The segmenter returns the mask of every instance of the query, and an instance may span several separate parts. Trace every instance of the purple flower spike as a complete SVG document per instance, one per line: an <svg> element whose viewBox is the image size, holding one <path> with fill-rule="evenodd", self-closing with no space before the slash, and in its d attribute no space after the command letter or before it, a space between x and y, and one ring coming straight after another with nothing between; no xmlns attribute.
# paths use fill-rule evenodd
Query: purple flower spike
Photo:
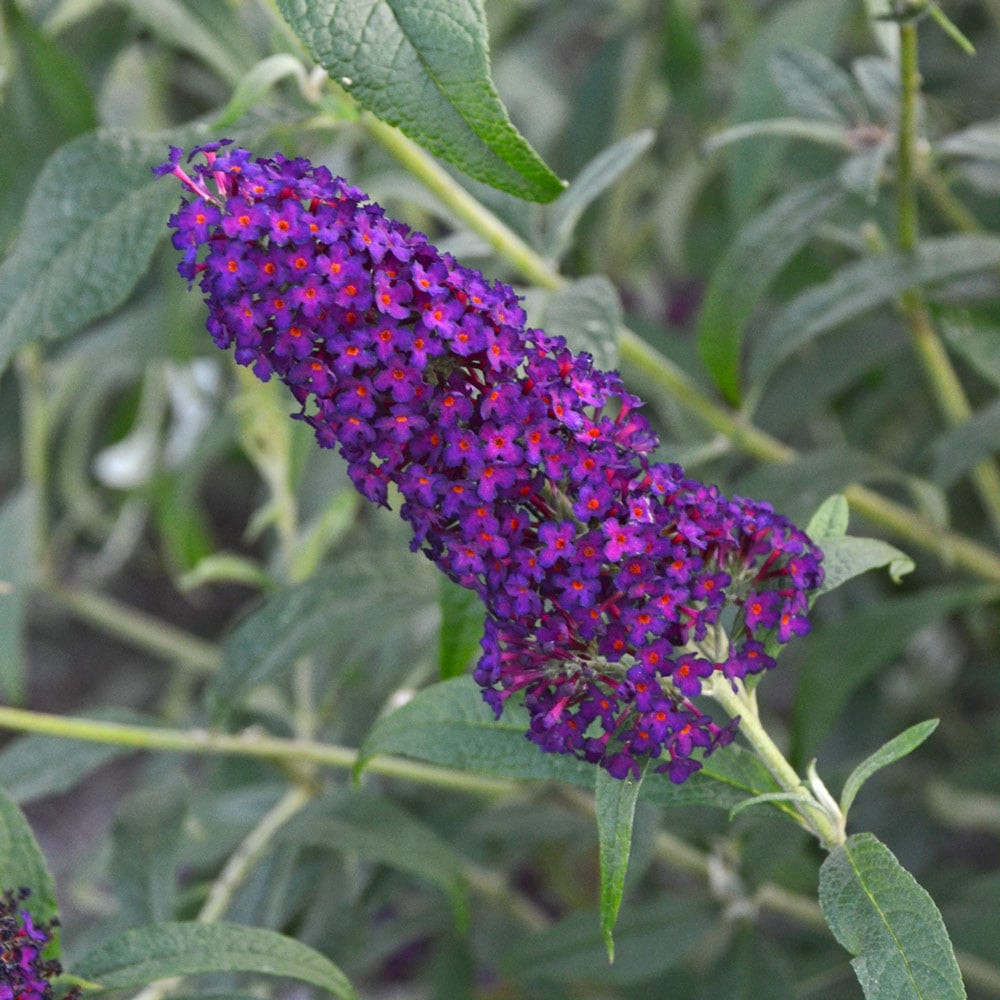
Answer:
<svg viewBox="0 0 1000 1000"><path fill-rule="evenodd" d="M401 515L414 529L413 543L450 578L480 595L488 614L475 676L497 716L510 696L519 692L531 718L527 737L543 749L598 763L618 778L636 774L647 760L677 783L701 768L700 758L732 740L736 722L720 728L692 702L715 673L733 682L774 665L764 643L807 631L808 593L822 582L821 554L804 533L763 503L722 496L716 488L688 478L680 467L649 461L659 441L616 373L596 370L588 354L573 355L563 340L528 327L514 290L456 262L325 168L280 156L252 160L249 152L220 143L203 147L189 174L180 168L179 149L155 172L176 176L190 193L170 222L183 259L177 270L205 293L212 339L265 381L274 375L287 384L322 446L338 448L360 493L382 506L398 493ZM717 635L725 611L729 644Z"/></svg>
<svg viewBox="0 0 1000 1000"><path fill-rule="evenodd" d="M53 991L49 979L62 971L60 964L54 960L41 958L42 952L51 939L51 924L36 924L28 911L19 905L28 897L29 891L21 888L18 892L7 891L0 895L0 1000L53 1000ZM73 989L64 1000L77 1000L80 991Z"/></svg>

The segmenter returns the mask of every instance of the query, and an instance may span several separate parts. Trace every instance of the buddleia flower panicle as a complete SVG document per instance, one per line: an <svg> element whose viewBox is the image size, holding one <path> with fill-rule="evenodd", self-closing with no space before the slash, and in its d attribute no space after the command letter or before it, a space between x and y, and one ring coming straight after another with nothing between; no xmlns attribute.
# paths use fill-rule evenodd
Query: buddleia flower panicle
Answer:
<svg viewBox="0 0 1000 1000"><path fill-rule="evenodd" d="M509 697L519 693L530 715L529 738L543 749L596 762L618 778L636 774L647 759L679 783L700 767L700 758L732 740L738 719L719 727L694 702L707 678L719 673L733 682L773 666L766 640L784 641L808 630L808 593L822 582L821 554L805 534L765 503L723 496L717 488L688 478L680 466L651 461L658 439L617 373L597 370L588 354L570 352L564 340L528 326L514 290L460 264L324 167L280 155L258 159L224 141L195 149L184 168L179 148L155 172L177 176L188 193L170 222L181 275L204 292L212 338L265 381L275 376L287 385L321 446L338 449L359 492L383 507L398 496L401 516L413 527L412 549L423 551L449 578L477 593L487 609L481 656L474 675L498 716Z"/></svg>
<svg viewBox="0 0 1000 1000"><path fill-rule="evenodd" d="M0 893L0 1000L52 1000L54 994L49 979L62 971L59 961L42 958L42 954L51 937L52 924L36 924L27 908L20 905L30 895L29 890L23 888L16 891L10 890ZM78 1000L79 992L73 989L63 999Z"/></svg>

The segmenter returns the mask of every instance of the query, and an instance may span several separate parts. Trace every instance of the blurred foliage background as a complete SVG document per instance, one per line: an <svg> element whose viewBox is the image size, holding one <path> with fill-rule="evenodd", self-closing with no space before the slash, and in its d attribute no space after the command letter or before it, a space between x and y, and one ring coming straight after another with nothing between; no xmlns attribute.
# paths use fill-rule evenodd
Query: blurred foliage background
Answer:
<svg viewBox="0 0 1000 1000"><path fill-rule="evenodd" d="M646 399L664 442L659 456L732 493L766 499L802 524L835 491L852 500L852 533L884 537L917 561L901 581L871 572L817 604L814 634L791 647L759 692L769 725L801 769L814 757L834 789L857 761L914 721L942 718L931 742L872 781L852 812L852 828L877 832L940 904L973 997L1000 997L1000 633L998 629L1000 358L1000 3L954 1L945 11L977 50L970 56L928 16L917 23L921 85L912 162L899 163L899 26L853 0L487 0L494 80L514 122L570 188L551 205L533 205L447 171L534 252L527 262L491 242L399 158L401 147L333 85L258 66L277 54L308 62L294 35L264 0L1 0L0 341L10 362L0 382L0 577L13 587L0 606L0 689L4 701L48 712L237 732L247 727L358 748L375 721L415 690L466 667L476 653L475 610L441 586L393 516L361 507L335 454L318 451L276 386L255 384L210 345L200 301L174 275L176 252L155 235L178 200L169 180L134 186L145 207L134 226L136 282L123 276L122 204L105 205L108 248L64 263L110 289L106 301L61 301L59 273L31 274L31 245L58 246L77 197L117 163L137 178L179 146L224 133L264 155L276 149L326 163L458 258L518 287L534 322L591 351ZM528 783L490 795L373 773L353 792L347 771L309 771L320 792L243 875L226 919L288 931L332 957L369 997L855 997L862 993L814 907L819 850L774 813L641 803L615 964L609 967L598 930L596 834L587 798L568 786ZM143 753L31 735L9 739L0 755L0 782L26 807L60 886L66 964L117 929L197 913L226 860L297 776L284 767L238 758ZM919 209L915 242L900 237L900 211L910 188ZM965 408L940 383L941 364L939 345ZM31 338L11 318L15 309L32 309Z"/></svg>

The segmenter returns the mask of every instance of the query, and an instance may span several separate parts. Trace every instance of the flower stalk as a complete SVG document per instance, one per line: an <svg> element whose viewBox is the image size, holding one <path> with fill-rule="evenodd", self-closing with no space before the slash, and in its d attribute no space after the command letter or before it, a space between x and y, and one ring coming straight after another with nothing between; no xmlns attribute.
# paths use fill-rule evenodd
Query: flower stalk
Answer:
<svg viewBox="0 0 1000 1000"><path fill-rule="evenodd" d="M740 732L787 795L786 803L793 808L801 825L815 835L825 850L832 850L846 840L846 821L838 805L812 768L807 782L803 781L782 753L762 724L754 692L748 690L740 680L731 684L716 676L704 692L716 701L730 714L740 718Z"/></svg>

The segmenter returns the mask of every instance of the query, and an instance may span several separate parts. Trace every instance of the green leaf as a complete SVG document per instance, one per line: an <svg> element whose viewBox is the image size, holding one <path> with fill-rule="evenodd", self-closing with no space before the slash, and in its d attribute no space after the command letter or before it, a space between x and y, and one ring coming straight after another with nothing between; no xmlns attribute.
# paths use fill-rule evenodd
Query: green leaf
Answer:
<svg viewBox="0 0 1000 1000"><path fill-rule="evenodd" d="M864 97L876 120L885 122L891 121L898 112L899 100L899 73L894 61L880 56L863 56L852 61L852 72Z"/></svg>
<svg viewBox="0 0 1000 1000"><path fill-rule="evenodd" d="M772 77L788 106L796 113L808 119L824 119L851 127L863 122L867 116L855 90L851 77L826 56L816 50L800 45L779 48L771 57L770 66Z"/></svg>
<svg viewBox="0 0 1000 1000"><path fill-rule="evenodd" d="M23 646L25 619L29 597L34 581L37 498L33 492L25 490L10 497L0 508L0 696L10 703L21 704L25 695L24 652Z"/></svg>
<svg viewBox="0 0 1000 1000"><path fill-rule="evenodd" d="M831 853L820 870L819 902L825 917L838 942L855 956L851 963L868 1000L961 1000L967 996L944 923L932 898L873 834L857 834Z"/></svg>
<svg viewBox="0 0 1000 1000"><path fill-rule="evenodd" d="M845 536L849 523L849 505L845 497L841 494L833 494L822 503L808 523L805 530L811 539L831 539Z"/></svg>
<svg viewBox="0 0 1000 1000"><path fill-rule="evenodd" d="M544 252L554 260L560 260L569 247L574 229L587 208L610 187L650 148L655 139L655 131L645 129L628 136L600 152L587 163L566 189L547 209L548 235L544 245Z"/></svg>
<svg viewBox="0 0 1000 1000"><path fill-rule="evenodd" d="M736 744L731 744L714 752L704 760L703 767L681 784L676 785L658 774L643 782L640 795L643 800L658 806L705 805L728 810L748 797L778 791L780 787L756 754Z"/></svg>
<svg viewBox="0 0 1000 1000"><path fill-rule="evenodd" d="M840 26L849 5L842 0L795 0L777 7L774 14L761 22L745 53L734 88L736 99L731 118L734 123L753 122L782 113L784 102L770 74L769 64L772 54L785 45L800 44L828 54L836 48ZM746 220L779 173L778 166L788 147L786 142L770 140L744 143L728 152L726 164L732 203L737 217Z"/></svg>
<svg viewBox="0 0 1000 1000"><path fill-rule="evenodd" d="M795 117L779 117L762 119L729 127L713 134L704 144L705 153L712 153L725 147L751 139L772 138L799 139L845 152L851 149L849 130L843 126L815 120Z"/></svg>
<svg viewBox="0 0 1000 1000"><path fill-rule="evenodd" d="M230 552L214 552L196 561L192 569L178 578L177 585L180 590L189 591L213 583L238 583L265 591L275 583L267 570L257 561L246 556Z"/></svg>
<svg viewBox="0 0 1000 1000"><path fill-rule="evenodd" d="M791 998L797 995L793 965L774 935L752 920L732 921L729 938L723 951L713 958L710 968L699 970L698 979L699 985L704 984L705 991L697 994L700 1000L723 997L727 1000L760 1000L764 998ZM839 997L843 1000L843 993L826 993L827 997Z"/></svg>
<svg viewBox="0 0 1000 1000"><path fill-rule="evenodd" d="M609 280L603 276L593 275L566 282L548 297L542 315L542 325L549 335L564 337L574 353L587 352L594 358L595 365L604 370L615 369L618 363L618 332L622 321L621 308L617 292Z"/></svg>
<svg viewBox="0 0 1000 1000"><path fill-rule="evenodd" d="M439 577L439 594L441 610L441 622L439 632L439 673L442 680L463 675L469 667L478 657L483 630L484 610L482 602L474 591L460 586L443 575Z"/></svg>
<svg viewBox="0 0 1000 1000"><path fill-rule="evenodd" d="M356 993L342 971L319 952L296 940L265 929L222 923L176 922L158 924L130 931L88 951L73 970L75 975L99 983L106 989L132 989L163 978L214 972L247 972L287 978L309 983L346 1000L356 1000Z"/></svg>
<svg viewBox="0 0 1000 1000"><path fill-rule="evenodd" d="M800 454L789 462L760 465L738 479L738 489L742 495L756 497L780 505L784 513L795 521L806 521L819 504L831 494L842 491L849 484L859 482L903 482L907 479L901 471L889 465L881 458L848 446L837 446Z"/></svg>
<svg viewBox="0 0 1000 1000"><path fill-rule="evenodd" d="M183 775L173 772L161 777L155 784L140 788L127 798L119 808L111 832L111 856L109 866L109 877L118 907L118 916L125 926L136 926L168 920L173 916L177 891L178 848L188 808L188 785Z"/></svg>
<svg viewBox="0 0 1000 1000"><path fill-rule="evenodd" d="M525 737L530 722L522 706L508 702L499 721L482 699L482 690L470 676L440 682L418 692L412 700L376 722L362 745L355 771L359 774L375 754L401 755L467 772L514 780L555 780L592 789L594 765L565 755L543 753ZM640 797L659 807L701 804L728 809L748 795L778 790L778 786L755 754L731 744L707 757L702 769L678 786L661 774L642 782Z"/></svg>
<svg viewBox="0 0 1000 1000"><path fill-rule="evenodd" d="M610 962L614 962L614 944L613 933L621 902L632 842L632 835L636 803L643 775L636 779L630 777L623 779L613 778L604 768L596 768L595 800L599 847L599 857L601 880L600 909L601 913L601 931Z"/></svg>
<svg viewBox="0 0 1000 1000"><path fill-rule="evenodd" d="M465 927L468 921L468 904L460 857L433 829L390 801L363 790L351 789L338 792L293 820L280 834L281 841L299 844L317 845L338 852L350 852L430 881L442 889L451 903L458 926Z"/></svg>
<svg viewBox="0 0 1000 1000"><path fill-rule="evenodd" d="M180 200L176 186L152 175L149 168L166 157L167 137L141 139L106 130L81 137L64 146L48 160L35 183L26 210L22 231L0 269L0 373L19 346L40 339L67 338L123 303L146 269L156 244L165 233L168 212Z"/></svg>
<svg viewBox="0 0 1000 1000"><path fill-rule="evenodd" d="M227 709L244 697L248 691L287 672L301 655L329 647L333 639L342 662L361 655L374 656L388 645L403 643L414 633L416 619L424 620L433 606L427 593L396 560L389 561L374 552L364 559L348 559L297 586L277 591L238 624L225 642L222 667L214 674L206 691L214 710Z"/></svg>
<svg viewBox="0 0 1000 1000"><path fill-rule="evenodd" d="M81 69L46 32L37 27L24 11L22 4L4 0L0 7L0 37L2 41L4 64L0 95L0 130L6 150L17 150L17 155L0 157L0 252L16 228L21 209L28 197L31 184L47 158L64 142L95 127L97 119L94 102Z"/></svg>
<svg viewBox="0 0 1000 1000"><path fill-rule="evenodd" d="M975 159L1000 161L1000 121L995 120L977 123L963 130L940 139L935 145L938 152Z"/></svg>
<svg viewBox="0 0 1000 1000"><path fill-rule="evenodd" d="M25 887L30 889L32 894L28 906L34 918L40 922L47 922L58 918L58 905L56 899L54 883L41 850L24 815L4 789L0 786L0 891Z"/></svg>
<svg viewBox="0 0 1000 1000"><path fill-rule="evenodd" d="M531 201L550 201L563 191L563 185L512 125L490 77L487 25L481 0L277 0L281 11L317 61L354 96L358 103L436 155L452 163L476 179Z"/></svg>
<svg viewBox="0 0 1000 1000"><path fill-rule="evenodd" d="M1000 439L1000 400L996 400L962 424L938 438L932 446L934 461L931 476L935 482L944 487L952 485L963 475L978 464L994 455L998 451L997 443Z"/></svg>
<svg viewBox="0 0 1000 1000"><path fill-rule="evenodd" d="M899 549L879 539L850 537L820 539L818 543L824 554L823 566L825 574L823 584L812 594L813 599L838 587L849 580L874 568L888 566L889 576L898 584L903 576L913 571L915 567L913 560Z"/></svg>
<svg viewBox="0 0 1000 1000"><path fill-rule="evenodd" d="M1000 386L1000 327L993 323L962 313L945 310L939 318L939 326L947 343L996 386Z"/></svg>
<svg viewBox="0 0 1000 1000"><path fill-rule="evenodd" d="M660 67L670 89L672 99L680 104L697 121L704 116L704 105L708 98L708 91L704 84L706 62L705 51L707 39L703 39L698 10L688 8L682 3L668 2L662 12L662 38Z"/></svg>
<svg viewBox="0 0 1000 1000"><path fill-rule="evenodd" d="M922 744L937 728L939 719L931 719L910 727L900 734L886 743L878 750L863 761L853 770L845 783L840 800L841 813L846 817L858 792L866 781L879 770L893 763L910 753Z"/></svg>
<svg viewBox="0 0 1000 1000"><path fill-rule="evenodd" d="M817 226L843 196L835 182L823 180L799 186L777 201L743 228L727 249L713 273L699 318L697 333L699 352L706 367L727 400L736 405L740 396L740 366L743 335L746 324L766 289L794 255L808 242Z"/></svg>
<svg viewBox="0 0 1000 1000"><path fill-rule="evenodd" d="M256 64L240 81L226 106L214 124L216 130L223 131L254 107L274 85L286 78L293 77L303 85L306 81L307 77L305 68L300 60L289 53L275 53Z"/></svg>
<svg viewBox="0 0 1000 1000"><path fill-rule="evenodd" d="M750 382L759 387L790 354L816 337L891 301L910 288L927 285L1000 265L1000 237L959 235L925 240L914 254L889 253L862 259L845 266L826 282L812 286L789 302L774 318L752 345L750 367Z"/></svg>
<svg viewBox="0 0 1000 1000"><path fill-rule="evenodd" d="M814 800L807 796L796 793L782 792L777 792L760 795L741 801L730 810L729 816L730 820L747 809L758 805L780 803L785 802L808 806L812 804Z"/></svg>
<svg viewBox="0 0 1000 1000"><path fill-rule="evenodd" d="M590 788L593 782L593 765L565 755L545 753L526 739L527 716L518 706L508 705L499 721L482 699L482 690L470 676L440 682L422 690L406 704L378 720L363 743L357 765L358 774L375 754L398 754L468 772L518 780L560 780Z"/></svg>
<svg viewBox="0 0 1000 1000"><path fill-rule="evenodd" d="M224 44L225 36L214 30L180 0L128 0L128 6L133 16L139 20L153 36L172 46L189 53L219 74L222 79L230 83L236 83L242 76L247 53L234 51L234 47Z"/></svg>
<svg viewBox="0 0 1000 1000"><path fill-rule="evenodd" d="M580 984L574 996L594 996L594 986L620 985L651 980L660 976L686 955L702 946L717 917L711 905L690 896L674 897L660 891L655 902L631 905L623 912L616 929L616 961L610 965L603 946L597 913L577 912L543 931L533 933L503 956L502 965L509 975L521 981L564 982Z"/></svg>
<svg viewBox="0 0 1000 1000"><path fill-rule="evenodd" d="M998 588L978 585L958 585L933 588L911 596L888 600L834 622L818 625L809 637L806 661L801 665L792 723L794 758L805 759L815 756L818 747L834 726L838 716L852 694L898 653L919 629L961 608L995 600Z"/></svg>

